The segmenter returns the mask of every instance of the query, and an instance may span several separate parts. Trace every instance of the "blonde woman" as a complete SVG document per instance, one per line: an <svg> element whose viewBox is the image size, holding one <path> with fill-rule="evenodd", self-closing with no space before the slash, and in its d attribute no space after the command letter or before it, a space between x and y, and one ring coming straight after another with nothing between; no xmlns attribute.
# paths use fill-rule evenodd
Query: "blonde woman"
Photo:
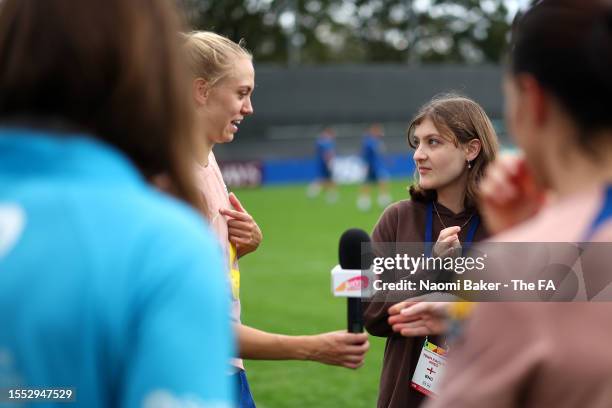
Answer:
<svg viewBox="0 0 612 408"><path fill-rule="evenodd" d="M225 249L230 271L234 309L234 318L239 341L239 357L249 359L282 360L312 360L327 364L337 365L349 368L359 368L369 347L366 334L353 334L340 331L308 336L288 336L264 332L240 323L240 312L238 258L256 249L261 240L261 233L258 226L233 194L228 194L212 150L216 144L231 142L238 131L242 121L253 113L251 98L255 85L255 76L251 55L243 46L212 32L193 32L186 36L186 48L192 73L192 90L198 133L206 145L206 150L198 154L196 168L199 188L209 209L207 216ZM241 359L234 359L236 381L240 388L240 407L250 407L254 405Z"/></svg>

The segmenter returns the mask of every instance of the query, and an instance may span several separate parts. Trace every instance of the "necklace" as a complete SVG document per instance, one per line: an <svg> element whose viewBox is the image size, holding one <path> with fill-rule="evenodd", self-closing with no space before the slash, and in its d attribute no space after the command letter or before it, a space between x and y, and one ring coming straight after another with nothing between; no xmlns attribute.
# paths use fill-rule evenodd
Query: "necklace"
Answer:
<svg viewBox="0 0 612 408"><path fill-rule="evenodd" d="M433 206L437 215L438 218L441 224L444 228L444 229L448 228L442 220L437 208L436 203L437 202L433 201ZM471 220L475 213L476 212L473 212L464 224L460 226L462 228L466 226Z"/></svg>

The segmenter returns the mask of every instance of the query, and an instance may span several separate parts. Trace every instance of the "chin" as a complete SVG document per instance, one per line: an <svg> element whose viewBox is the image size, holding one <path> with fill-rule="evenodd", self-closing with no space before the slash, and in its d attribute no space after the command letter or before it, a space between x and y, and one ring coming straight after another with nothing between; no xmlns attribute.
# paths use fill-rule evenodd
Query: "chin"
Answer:
<svg viewBox="0 0 612 408"><path fill-rule="evenodd" d="M432 190L437 188L437 185L434 183L430 181L419 180L419 183L418 183L421 188L427 190Z"/></svg>
<svg viewBox="0 0 612 408"><path fill-rule="evenodd" d="M224 143L229 143L233 141L234 139L234 134L230 133L223 135L222 137L217 143L223 144Z"/></svg>

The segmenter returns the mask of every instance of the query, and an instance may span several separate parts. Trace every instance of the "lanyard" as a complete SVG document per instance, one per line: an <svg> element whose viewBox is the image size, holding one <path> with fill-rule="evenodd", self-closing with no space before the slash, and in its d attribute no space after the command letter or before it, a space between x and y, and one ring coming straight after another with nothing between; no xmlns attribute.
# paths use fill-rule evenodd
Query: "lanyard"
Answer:
<svg viewBox="0 0 612 408"><path fill-rule="evenodd" d="M583 239L583 242L587 242L591 240L599 228L611 218L612 218L612 185L609 185L606 189L603 204L597 215L592 222Z"/></svg>
<svg viewBox="0 0 612 408"><path fill-rule="evenodd" d="M433 202L429 201L427 208L426 220L425 233L425 243L426 247L425 249L427 257L431 257L432 253L433 237L433 215L434 211L433 206ZM471 221L466 239L464 243L464 248L469 248L473 240L477 229L479 224L479 219L478 215L474 215ZM612 188L610 191L610 200L611 198L610 207L610 214L612 214Z"/></svg>

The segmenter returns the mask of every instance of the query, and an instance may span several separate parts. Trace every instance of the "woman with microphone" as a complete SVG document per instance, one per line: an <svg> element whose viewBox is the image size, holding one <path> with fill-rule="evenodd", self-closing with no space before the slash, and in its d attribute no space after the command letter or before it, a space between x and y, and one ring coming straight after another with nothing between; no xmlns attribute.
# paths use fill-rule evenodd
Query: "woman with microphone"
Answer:
<svg viewBox="0 0 612 408"><path fill-rule="evenodd" d="M242 121L254 113L251 98L256 82L251 53L242 45L212 32L192 32L185 36L185 47L191 72L193 105L196 117L196 131L206 147L196 154L194 168L198 188L208 210L205 215L211 224L225 252L232 289L233 312L232 316L239 342L238 358L232 360L232 374L239 389L239 407L255 407L241 358L268 360L307 360L354 369L361 366L369 346L366 334L340 331L304 336L291 336L265 332L241 323L239 290L240 274L238 267L238 258L257 249L262 238L261 230L233 193L228 193L213 152L215 144L231 142L239 130Z"/></svg>

